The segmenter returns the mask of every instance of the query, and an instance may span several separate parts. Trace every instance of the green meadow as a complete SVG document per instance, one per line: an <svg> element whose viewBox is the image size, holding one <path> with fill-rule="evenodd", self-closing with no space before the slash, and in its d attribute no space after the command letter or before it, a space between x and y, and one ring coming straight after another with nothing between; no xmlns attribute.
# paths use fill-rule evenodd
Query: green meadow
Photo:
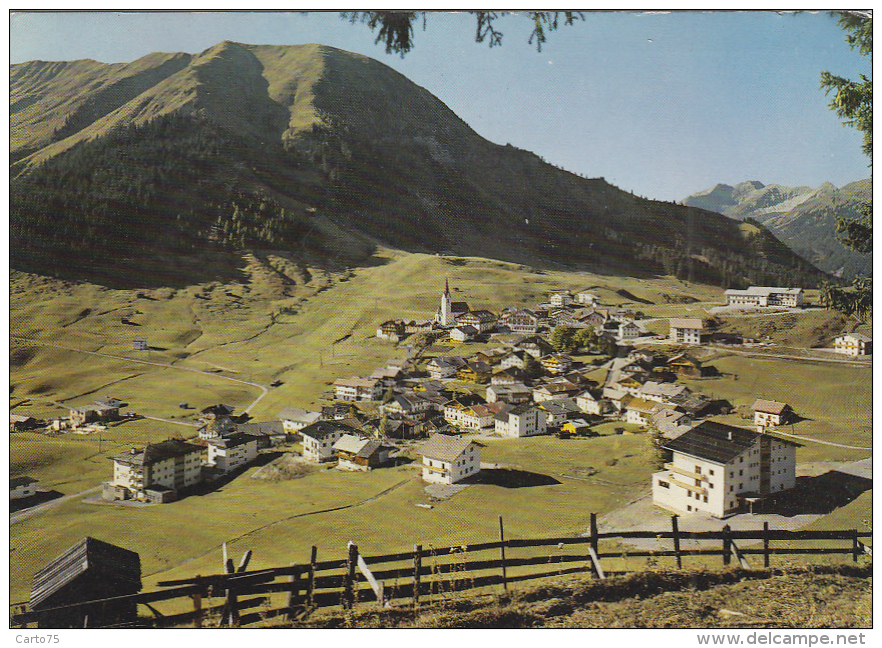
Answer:
<svg viewBox="0 0 882 648"><path fill-rule="evenodd" d="M375 330L386 318L431 319L447 278L455 300L491 310L536 303L555 290L592 290L605 302L640 309L652 317L701 316L723 301L723 290L663 277L651 280L541 270L487 259L453 258L380 250L372 266L335 272L313 267L292 269L277 259L243 257L241 282L201 284L184 289L114 290L88 284L69 284L13 272L11 283L11 333L36 342L11 341L11 411L45 418L67 413L63 407L85 404L100 396L116 396L143 415L193 423L197 410L222 401L241 411L261 395L260 388L229 380L251 381L270 389L250 412L256 420L273 420L283 406L314 408L336 378L367 374L390 358L404 357L406 341L397 345L375 338ZM70 501L11 527L11 600L25 600L34 571L87 534L140 552L146 588L164 580L220 571L222 542L227 542L235 557L252 548L254 568L305 561L313 543L324 558L342 556L350 539L366 553L410 550L415 543L438 546L496 539L498 514L504 517L508 537L564 535L585 531L591 511L604 514L645 493L651 472L648 437L626 424L605 424L598 438L562 440L550 437L488 441L481 458L540 476L540 485L518 488L476 483L428 510L415 505L428 502L415 463L359 475L321 469L300 478L276 483L251 478L254 467L216 491L163 506L135 507ZM711 361L722 374L720 378L685 381L692 388L730 401L740 409L726 420L747 426L740 414L757 397L785 400L805 419L794 426L794 434L867 447L871 437L871 370L843 365L816 365L728 356ZM71 495L111 478L111 456L133 445L196 433L195 428L147 419L111 426L99 436L10 434L11 474L37 477L40 487ZM805 443L798 461L829 461L864 458L870 453ZM71 348L172 365L165 367L79 353ZM150 351L133 351L133 337L147 337ZM472 344L452 348L451 354L480 348ZM663 333L664 321L653 323Z"/></svg>

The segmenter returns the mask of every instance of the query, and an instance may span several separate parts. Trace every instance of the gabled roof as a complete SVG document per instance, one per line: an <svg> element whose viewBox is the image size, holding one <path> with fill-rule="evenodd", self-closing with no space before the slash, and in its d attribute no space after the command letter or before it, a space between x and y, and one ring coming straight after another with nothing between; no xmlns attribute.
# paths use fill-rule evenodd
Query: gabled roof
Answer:
<svg viewBox="0 0 882 648"><path fill-rule="evenodd" d="M27 485L38 482L38 480L30 477L24 476L20 476L18 477L10 478L10 490L21 486Z"/></svg>
<svg viewBox="0 0 882 648"><path fill-rule="evenodd" d="M232 448L258 441L260 437L242 432L238 432L227 436L213 438L207 440L207 444L224 448Z"/></svg>
<svg viewBox="0 0 882 648"><path fill-rule="evenodd" d="M425 457L450 462L454 461L459 457L473 444L477 445L474 441L452 436L436 433L431 436L428 441L420 447L420 453Z"/></svg>
<svg viewBox="0 0 882 648"><path fill-rule="evenodd" d="M753 404L752 409L755 411L772 414L779 415L789 408L788 404L770 400L756 399Z"/></svg>
<svg viewBox="0 0 882 648"><path fill-rule="evenodd" d="M847 338L851 338L857 340L857 341L870 342L872 341L872 338L866 335L859 333L846 333L836 338L838 339Z"/></svg>
<svg viewBox="0 0 882 648"><path fill-rule="evenodd" d="M179 439L168 439L168 440L153 444L149 444L144 448L139 450L135 448L110 458L115 461L123 464L144 466L168 459L193 453L202 453L203 447L187 443Z"/></svg>
<svg viewBox="0 0 882 648"><path fill-rule="evenodd" d="M85 537L49 563L34 575L30 599L30 608L37 609L54 594L87 572L94 572L97 578L104 576L121 585L120 594L135 593L141 590L141 570L140 559L138 553L89 537Z"/></svg>
<svg viewBox="0 0 882 648"><path fill-rule="evenodd" d="M675 439L665 443L664 447L674 452L678 452L717 463L725 464L737 457L752 446L762 434L750 430L712 421L705 421ZM765 435L780 443L799 446L799 444L770 435Z"/></svg>
<svg viewBox="0 0 882 648"><path fill-rule="evenodd" d="M671 328L699 329L703 328L703 323L701 319L697 318L670 318L669 322Z"/></svg>
<svg viewBox="0 0 882 648"><path fill-rule="evenodd" d="M304 437L309 437L318 440L324 439L333 434L341 432L344 433L358 433L357 429L340 421L335 420L331 421L318 421L303 428L300 432Z"/></svg>
<svg viewBox="0 0 882 648"><path fill-rule="evenodd" d="M333 449L339 451L349 453L359 457L368 458L383 444L377 439L373 439L362 437L355 435L346 434L333 444Z"/></svg>
<svg viewBox="0 0 882 648"><path fill-rule="evenodd" d="M272 421L268 422L255 422L241 423L236 425L236 432L243 433L255 436L269 436L285 434L284 428L281 422L277 421Z"/></svg>
<svg viewBox="0 0 882 648"><path fill-rule="evenodd" d="M278 417L281 420L295 421L310 424L318 420L321 416L320 412L309 411L299 408L289 408L287 407L279 412Z"/></svg>

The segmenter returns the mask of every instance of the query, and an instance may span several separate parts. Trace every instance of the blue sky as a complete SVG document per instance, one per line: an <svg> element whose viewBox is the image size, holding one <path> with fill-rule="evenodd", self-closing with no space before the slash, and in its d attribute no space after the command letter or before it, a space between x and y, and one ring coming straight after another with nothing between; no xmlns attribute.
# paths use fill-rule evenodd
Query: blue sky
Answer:
<svg viewBox="0 0 882 648"><path fill-rule="evenodd" d="M769 12L713 13L677 12L672 14L588 13L585 21L550 34L541 53L527 43L531 25L521 16L506 16L497 24L504 33L503 46L492 48L474 41L475 18L464 14L430 13L425 31L417 27L415 49L404 57L387 54L365 25L352 25L332 13L131 14L101 13L14 14L10 22L10 62L90 58L105 62L130 61L154 51L197 53L225 39L254 44L294 44L318 42L371 56L396 69L437 96L478 133L491 141L531 150L553 164L588 177L602 176L617 186L651 198L676 201L715 184L757 180L769 184L816 186L827 180L838 186L869 176L868 159L860 153L861 134L840 124L818 84L822 69L851 78L871 72L871 61L848 48L837 22L826 14L779 15Z"/></svg>

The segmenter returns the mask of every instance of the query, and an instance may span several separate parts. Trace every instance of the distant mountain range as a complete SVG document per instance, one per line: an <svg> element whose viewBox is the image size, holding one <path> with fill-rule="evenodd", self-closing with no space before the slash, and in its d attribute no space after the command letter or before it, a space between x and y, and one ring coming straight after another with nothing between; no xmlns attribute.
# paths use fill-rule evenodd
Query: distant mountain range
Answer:
<svg viewBox="0 0 882 648"><path fill-rule="evenodd" d="M872 276L872 254L859 254L843 246L836 238L836 217L856 218L860 202L872 202L872 181L867 179L851 183L839 189L827 182L815 189L807 186L789 187L774 184L766 185L756 181L743 182L734 186L719 184L708 190L691 195L684 200L683 204L717 212L738 220L750 218L766 226L782 241L803 257L824 271L849 280L858 275Z"/></svg>
<svg viewBox="0 0 882 648"><path fill-rule="evenodd" d="M154 53L131 63L105 64L90 60L22 63L10 67L11 180L10 185L10 244L12 268L107 282L188 284L234 271L242 250L265 250L327 264L366 263L378 243L404 250L490 257L534 266L592 270L627 275L674 274L685 279L730 286L750 284L816 284L826 276L790 250L763 227L745 226L711 211L639 198L598 178L586 179L547 164L533 153L485 141L433 95L390 68L370 58L321 45L261 46L224 42L196 55Z"/></svg>

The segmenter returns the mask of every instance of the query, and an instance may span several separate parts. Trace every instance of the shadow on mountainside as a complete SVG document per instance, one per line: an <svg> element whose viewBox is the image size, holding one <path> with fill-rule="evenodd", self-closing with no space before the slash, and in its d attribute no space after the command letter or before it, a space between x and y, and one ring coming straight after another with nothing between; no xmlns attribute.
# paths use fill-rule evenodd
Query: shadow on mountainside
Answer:
<svg viewBox="0 0 882 648"><path fill-rule="evenodd" d="M754 505L754 513L768 513L789 516L809 514L825 515L853 501L863 493L872 488L872 480L867 478L833 470L821 475L810 477L798 477L794 488L783 492Z"/></svg>

